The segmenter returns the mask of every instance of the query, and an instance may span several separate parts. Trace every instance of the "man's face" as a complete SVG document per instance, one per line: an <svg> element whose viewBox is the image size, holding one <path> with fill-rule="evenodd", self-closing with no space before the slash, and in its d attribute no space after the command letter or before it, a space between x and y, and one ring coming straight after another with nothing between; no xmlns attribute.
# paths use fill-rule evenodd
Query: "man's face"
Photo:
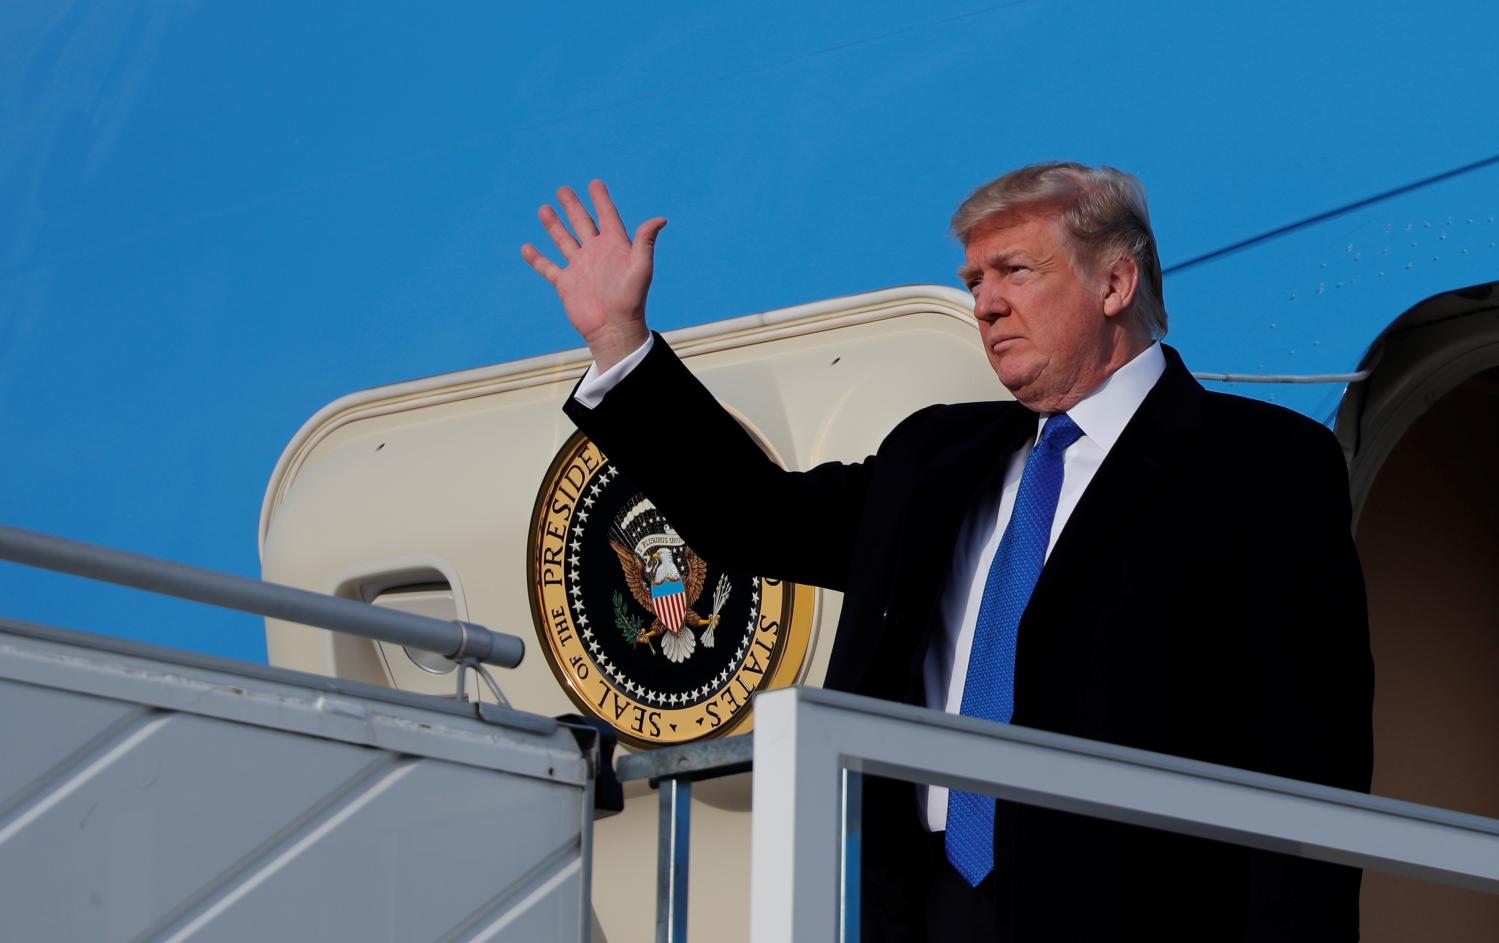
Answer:
<svg viewBox="0 0 1499 943"><path fill-rule="evenodd" d="M971 290L987 356L1002 384L1027 407L1043 413L1068 409L1108 378L1110 320L1103 312L1108 279L1076 273L1068 240L1053 217L1011 214L983 221L970 234L960 275Z"/></svg>

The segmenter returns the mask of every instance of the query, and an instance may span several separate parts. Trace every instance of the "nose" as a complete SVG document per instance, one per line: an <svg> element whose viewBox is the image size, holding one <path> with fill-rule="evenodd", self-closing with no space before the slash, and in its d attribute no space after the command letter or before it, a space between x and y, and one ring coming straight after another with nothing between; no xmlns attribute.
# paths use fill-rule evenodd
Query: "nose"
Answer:
<svg viewBox="0 0 1499 943"><path fill-rule="evenodd" d="M980 283L974 293L974 309L975 317L982 322L990 323L1009 314L1010 308L1008 301L1001 287L987 279Z"/></svg>

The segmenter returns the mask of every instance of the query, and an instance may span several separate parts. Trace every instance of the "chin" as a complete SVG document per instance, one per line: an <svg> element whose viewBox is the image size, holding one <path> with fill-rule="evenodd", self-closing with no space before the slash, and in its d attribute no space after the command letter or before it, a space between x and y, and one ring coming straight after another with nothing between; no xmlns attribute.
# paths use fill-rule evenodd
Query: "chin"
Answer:
<svg viewBox="0 0 1499 943"><path fill-rule="evenodd" d="M990 362L1000 383L1017 399L1021 398L1022 394L1036 379L1036 372L1013 364L1006 365L996 362Z"/></svg>

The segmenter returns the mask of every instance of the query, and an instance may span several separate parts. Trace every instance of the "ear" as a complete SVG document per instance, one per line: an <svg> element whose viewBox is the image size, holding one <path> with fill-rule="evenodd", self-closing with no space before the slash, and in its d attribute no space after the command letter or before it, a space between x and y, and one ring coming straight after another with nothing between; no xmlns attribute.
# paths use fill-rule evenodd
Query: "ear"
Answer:
<svg viewBox="0 0 1499 943"><path fill-rule="evenodd" d="M1107 269L1104 287L1103 310L1106 317L1117 317L1132 306L1139 283L1139 269L1135 260L1127 254L1123 254Z"/></svg>

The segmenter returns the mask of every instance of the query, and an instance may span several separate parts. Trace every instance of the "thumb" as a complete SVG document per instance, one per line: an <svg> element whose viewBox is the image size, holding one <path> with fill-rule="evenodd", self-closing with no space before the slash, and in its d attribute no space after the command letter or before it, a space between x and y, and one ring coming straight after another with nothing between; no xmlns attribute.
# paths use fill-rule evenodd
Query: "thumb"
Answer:
<svg viewBox="0 0 1499 943"><path fill-rule="evenodd" d="M657 239L661 231L667 224L667 219L663 217L655 217L645 221L638 226L634 236L632 251L637 255L642 254L648 259L652 257Z"/></svg>

